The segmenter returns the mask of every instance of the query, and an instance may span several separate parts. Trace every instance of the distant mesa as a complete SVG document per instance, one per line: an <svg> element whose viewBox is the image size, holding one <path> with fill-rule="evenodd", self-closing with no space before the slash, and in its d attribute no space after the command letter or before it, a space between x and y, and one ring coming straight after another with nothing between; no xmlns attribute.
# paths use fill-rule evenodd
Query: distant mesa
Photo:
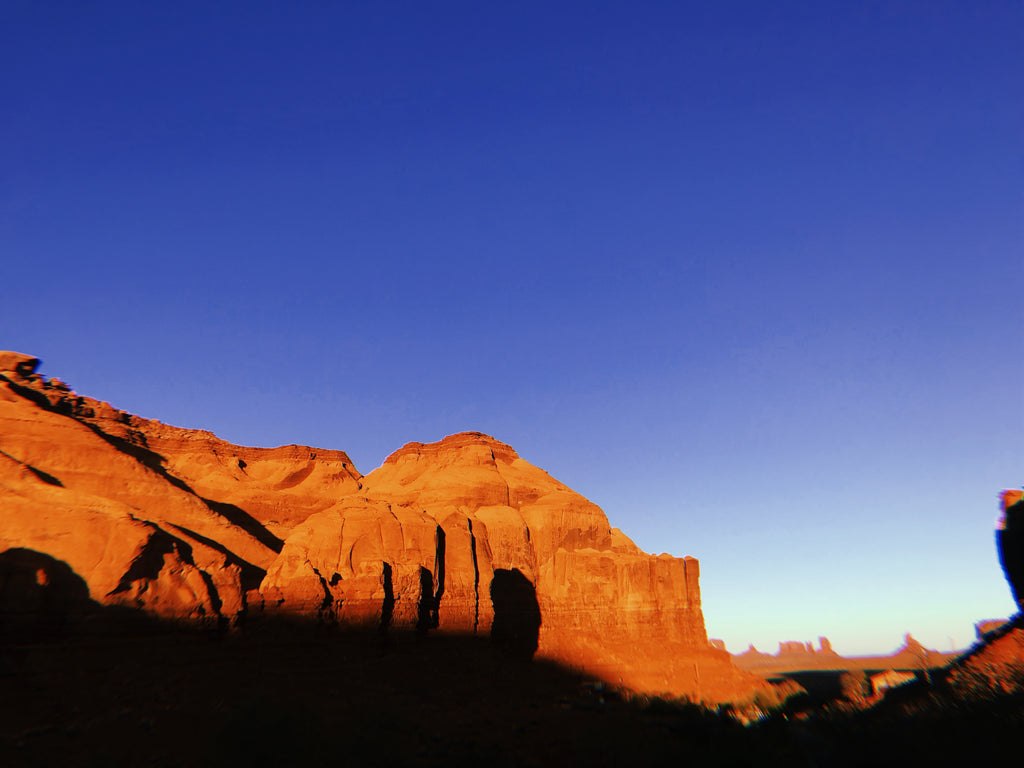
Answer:
<svg viewBox="0 0 1024 768"><path fill-rule="evenodd" d="M37 374L38 358L0 351L0 491L5 510L0 531L0 556L8 555L2 606L19 606L22 626L36 613L61 605L70 623L85 605L115 606L174 621L228 628L283 616L329 626L360 627L383 633L459 633L488 636L514 656L549 658L637 690L722 700L749 693L764 683L733 665L728 653L708 642L702 610L697 559L646 555L591 502L520 457L512 447L478 431L454 435L434 443L409 442L372 473L362 476L345 452L294 445L272 448L238 447L205 431L173 427L126 413ZM58 600L46 582L33 582L29 572L36 561L44 579L58 578L66 594Z"/></svg>
<svg viewBox="0 0 1024 768"><path fill-rule="evenodd" d="M804 643L797 641L785 641L780 643L779 650L779 656L788 655L796 655L800 656L807 655L836 655L832 648L830 640L825 637L819 637L819 646L816 650L811 642Z"/></svg>
<svg viewBox="0 0 1024 768"><path fill-rule="evenodd" d="M780 642L777 654L762 653L751 645L748 650L733 657L736 665L743 669L760 674L806 671L869 669L919 670L943 666L955 657L957 653L944 653L926 648L909 634L905 634L903 645L892 654L852 657L843 657L834 651L828 638L820 637L818 648L809 642L789 641Z"/></svg>

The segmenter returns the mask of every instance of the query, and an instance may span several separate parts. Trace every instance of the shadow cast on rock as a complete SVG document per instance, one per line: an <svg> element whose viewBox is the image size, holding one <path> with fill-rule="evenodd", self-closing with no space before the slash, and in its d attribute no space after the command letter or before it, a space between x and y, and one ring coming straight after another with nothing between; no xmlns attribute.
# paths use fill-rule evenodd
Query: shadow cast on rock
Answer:
<svg viewBox="0 0 1024 768"><path fill-rule="evenodd" d="M535 587L519 569L495 569L490 591L494 614L491 632L491 640L513 658L531 659L538 649L541 615Z"/></svg>
<svg viewBox="0 0 1024 768"><path fill-rule="evenodd" d="M90 599L88 588L84 580L65 563L46 554L25 548L13 548L0 553L0 642L35 642L61 638L78 622L100 607Z"/></svg>

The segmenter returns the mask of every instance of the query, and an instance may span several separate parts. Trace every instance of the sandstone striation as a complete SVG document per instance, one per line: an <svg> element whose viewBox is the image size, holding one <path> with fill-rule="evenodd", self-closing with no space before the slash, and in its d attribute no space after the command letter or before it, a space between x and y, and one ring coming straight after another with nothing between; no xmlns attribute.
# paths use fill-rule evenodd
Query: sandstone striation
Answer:
<svg viewBox="0 0 1024 768"><path fill-rule="evenodd" d="M0 552L37 553L69 566L98 603L135 607L160 617L233 624L246 615L304 617L331 624L393 630L457 632L490 636L513 654L550 658L636 689L721 699L751 691L752 677L734 668L726 651L709 646L700 602L699 569L696 559L646 555L621 531L611 528L603 510L522 458L509 446L481 433L462 433L431 444L411 443L392 454L381 467L363 478L345 453L295 446L266 449L235 446L207 432L171 427L75 394L64 383L39 376L37 358L0 352ZM0 584L0 610L18 601Z"/></svg>

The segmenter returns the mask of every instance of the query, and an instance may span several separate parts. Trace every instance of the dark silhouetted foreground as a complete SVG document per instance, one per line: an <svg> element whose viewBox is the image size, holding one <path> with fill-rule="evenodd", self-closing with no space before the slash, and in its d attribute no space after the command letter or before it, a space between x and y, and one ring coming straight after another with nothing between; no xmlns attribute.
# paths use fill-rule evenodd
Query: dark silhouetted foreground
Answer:
<svg viewBox="0 0 1024 768"><path fill-rule="evenodd" d="M728 715L681 702L623 695L552 665L523 660L487 639L445 636L350 634L277 620L226 635L183 630L150 622L136 623L128 631L122 614L96 613L89 618L90 634L39 642L7 642L0 646L0 766L131 766L497 765L729 765L832 766L969 764L1013 755L1024 721L1023 675L1004 684L979 676L910 687L869 710L833 707L796 718L782 706L759 723L745 727Z"/></svg>
<svg viewBox="0 0 1024 768"><path fill-rule="evenodd" d="M485 766L554 765L833 766L1015 764L1024 727L1024 620L1020 615L981 641L946 671L894 690L880 701L867 699L863 679L845 678L804 680L806 692L786 699L793 687L715 711L684 702L629 695L551 664L529 660L536 646L540 615L532 585L516 570L496 572L492 587L495 616L491 638L406 632L343 632L336 626L270 615L229 633L216 623L203 630L156 620L130 608L101 606L89 599L84 583L63 562L25 548L0 554L0 766L267 766L368 765ZM421 623L431 622L430 604L421 606Z"/></svg>

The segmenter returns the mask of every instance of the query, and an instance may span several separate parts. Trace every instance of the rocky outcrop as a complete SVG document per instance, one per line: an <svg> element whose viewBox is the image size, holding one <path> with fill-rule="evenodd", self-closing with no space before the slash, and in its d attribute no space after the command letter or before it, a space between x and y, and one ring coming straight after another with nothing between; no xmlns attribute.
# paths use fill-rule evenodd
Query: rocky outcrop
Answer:
<svg viewBox="0 0 1024 768"><path fill-rule="evenodd" d="M105 431L97 423L116 420L96 415L111 408L74 395L64 384L34 374L38 360L8 353L0 358L0 489L4 511L0 527L0 551L17 547L45 553L68 564L88 585L93 598L102 602L127 604L174 618L233 619L245 608L245 589L254 587L275 555L274 538L261 526L242 519L230 520L166 470L160 457L147 448L141 433L130 440L115 430Z"/></svg>
<svg viewBox="0 0 1024 768"><path fill-rule="evenodd" d="M976 695L980 692L997 693L1019 693L1024 680L1024 612L1019 611L1007 620L986 620L975 625L979 640L949 665L948 678L954 686L958 685ZM1018 608L1024 603L1024 490L1010 489L1000 492L1000 516L997 524L996 539L1000 563Z"/></svg>
<svg viewBox="0 0 1024 768"><path fill-rule="evenodd" d="M1000 495L1002 513L997 527L996 536L1000 562L1018 608L1024 608L1024 491L1015 490L1004 490Z"/></svg>
<svg viewBox="0 0 1024 768"><path fill-rule="evenodd" d="M522 458L509 446L481 433L462 433L432 444L410 443L389 457L380 468L363 478L360 492L309 518L292 532L260 588L272 609L325 613L343 621L378 626L485 633L506 639L517 650L525 649L637 688L721 694L725 690L749 688L749 680L736 672L725 653L709 646L700 602L699 567L696 559L646 555L619 530L611 528L601 509Z"/></svg>
<svg viewBox="0 0 1024 768"><path fill-rule="evenodd" d="M949 665L948 676L953 682L980 684L1005 691L1019 690L1024 681L1024 615L1016 614L1012 619L987 632L970 648L958 657Z"/></svg>
<svg viewBox="0 0 1024 768"><path fill-rule="evenodd" d="M327 623L391 630L454 632L490 636L513 654L550 658L638 689L721 699L750 690L752 679L732 666L727 653L708 644L700 600L698 561L644 553L621 531L611 528L603 510L522 458L509 446L481 433L462 433L432 444L410 443L391 455L381 467L363 478L345 453L295 446L267 449L235 446L207 432L176 428L128 414L102 402L76 395L64 383L37 375L37 358L0 352L0 551L34 552L66 564L99 603L133 606L162 617L231 623L247 615L304 617Z"/></svg>

